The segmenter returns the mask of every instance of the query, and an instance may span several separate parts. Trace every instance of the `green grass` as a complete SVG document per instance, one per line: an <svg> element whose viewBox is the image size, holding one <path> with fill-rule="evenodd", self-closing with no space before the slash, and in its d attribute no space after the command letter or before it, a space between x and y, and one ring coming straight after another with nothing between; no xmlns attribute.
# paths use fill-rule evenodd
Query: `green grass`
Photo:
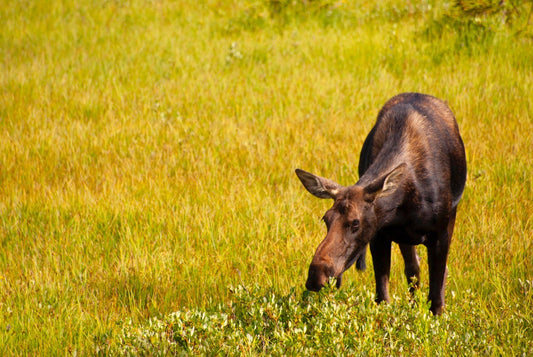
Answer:
<svg viewBox="0 0 533 357"><path fill-rule="evenodd" d="M479 353L523 355L532 354L533 327L533 187L531 175L533 164L533 42L527 22L529 2L521 6L522 16L509 25L487 15L465 20L445 16L450 4L430 1L311 2L271 1L104 1L53 1L44 2L0 1L0 305L0 355L18 355L117 352L141 342L133 330L149 330L149 321L165 321L173 326L205 324L198 316L231 314L228 306L248 306L258 312L270 297L288 308L287 318L303 321L306 305L329 311L340 309L335 321L346 336L347 351L398 354L413 340L425 344L419 355L443 352L466 354L469 346ZM300 298L311 256L326 231L319 219L330 202L314 199L302 188L293 171L299 167L350 185L357 180L358 153L380 107L393 95L406 91L425 92L447 100L457 116L467 151L469 175L449 259L448 312L438 321L426 316L427 267L424 262L420 308L408 307L400 254L394 247L391 291L395 299L388 307L372 305L373 269L363 274L347 271L342 291ZM266 332L280 332L265 349L253 339L242 352L284 353L305 353L309 338L323 338L319 331L300 334L283 324ZM216 334L203 345L192 338L187 344L209 352L230 351L242 336L238 319L225 327L231 344L226 347ZM370 333L359 335L341 325L359 321ZM383 335L407 323L419 340L406 333ZM228 287L241 285L262 287L234 295ZM333 320L315 315L297 328ZM338 337L330 337L319 352L332 352ZM259 312L250 319L251 326L263 326ZM434 336L432 329L445 333L449 328L455 335Z"/></svg>

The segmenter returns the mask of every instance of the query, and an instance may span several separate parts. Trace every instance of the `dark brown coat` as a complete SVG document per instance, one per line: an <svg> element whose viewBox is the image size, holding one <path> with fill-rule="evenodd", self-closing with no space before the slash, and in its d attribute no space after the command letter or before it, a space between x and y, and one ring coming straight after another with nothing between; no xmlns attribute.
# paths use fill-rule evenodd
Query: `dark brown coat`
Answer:
<svg viewBox="0 0 533 357"><path fill-rule="evenodd" d="M317 197L334 199L334 204L323 216L328 230L326 237L318 247L309 269L306 287L310 290L319 291L332 276L340 287L343 272L356 262L359 269L364 270L366 247L370 245L376 280L376 302L389 301L388 284L390 268L391 242L398 243L405 262L405 273L413 289L417 287L420 276L419 259L415 249L416 245L423 244L427 247L430 282L429 300L433 314L440 314L443 310L447 258L455 221L457 207L464 189L467 171L464 147L454 115L444 102L432 96L415 93L404 93L390 99L380 111L375 124L365 141L360 155L359 170L360 179L355 185L346 187L329 180L298 169L296 173L307 190Z"/></svg>

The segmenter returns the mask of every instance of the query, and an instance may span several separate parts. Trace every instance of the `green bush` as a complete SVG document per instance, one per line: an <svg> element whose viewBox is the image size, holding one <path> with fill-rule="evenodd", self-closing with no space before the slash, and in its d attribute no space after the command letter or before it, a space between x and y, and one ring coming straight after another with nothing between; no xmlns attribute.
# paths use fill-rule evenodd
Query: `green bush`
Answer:
<svg viewBox="0 0 533 357"><path fill-rule="evenodd" d="M158 318L152 318L143 324L137 325L129 321L123 324L121 332L110 340L97 346L97 351L121 355L162 355L183 353L237 355L247 354L302 355L395 355L399 353L412 356L430 355L499 354L525 355L533 352L531 323L528 318L515 311L504 323L488 320L475 304L472 292L467 292L465 300L459 301L452 292L453 304L449 311L439 318L430 315L427 304L421 298L412 303L407 295L401 298L396 297L390 305L376 305L370 292L356 292L353 286L339 290L333 289L333 284L319 293L299 292L294 288L287 294L279 294L271 289L251 288L242 285L231 289L232 295L231 303L206 311L194 309L178 311ZM507 331L511 326L522 334L513 336L507 335Z"/></svg>
<svg viewBox="0 0 533 357"><path fill-rule="evenodd" d="M433 61L439 64L444 57L452 53L458 53L470 56L476 56L497 47L496 42L504 38L521 37L528 39L532 34L529 25L533 2L527 1L461 0L454 0L441 15L430 20L421 33L424 40L432 43L434 50Z"/></svg>
<svg viewBox="0 0 533 357"><path fill-rule="evenodd" d="M454 11L463 17L498 16L507 23L511 23L525 17L532 10L526 6L528 2L533 6L533 1L513 0L504 1L498 0L454 0L453 5Z"/></svg>
<svg viewBox="0 0 533 357"><path fill-rule="evenodd" d="M511 29L517 33L527 33L533 8L533 1L511 0L507 1L493 0L454 0L451 7L440 21L451 23L460 33L467 33L473 30L475 34L473 40L479 40L479 35L485 33L493 33L498 31L504 26Z"/></svg>

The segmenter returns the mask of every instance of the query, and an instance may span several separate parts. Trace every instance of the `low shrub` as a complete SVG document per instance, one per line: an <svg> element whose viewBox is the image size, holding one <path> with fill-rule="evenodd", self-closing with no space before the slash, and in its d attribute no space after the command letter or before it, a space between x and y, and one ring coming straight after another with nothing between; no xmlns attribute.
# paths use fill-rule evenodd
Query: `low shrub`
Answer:
<svg viewBox="0 0 533 357"><path fill-rule="evenodd" d="M294 288L287 294L280 294L272 290L253 287L239 286L232 288L232 302L227 305L219 305L208 312L196 309L179 311L157 318L151 318L145 323L138 325L128 321L123 324L121 332L105 344L97 345L97 352L125 355L177 354L181 353L237 355L248 354L302 355L321 354L389 355L398 353L412 356L423 355L439 355L475 353L490 354L510 353L514 355L529 354L533 351L530 337L532 332L526 317L514 314L504 324L491 320L489 316L474 306L472 297L459 301L452 295L451 309L439 317L432 316L422 298L412 302L407 295L401 298L396 297L392 303L387 305L375 305L371 292L357 293L353 287L336 290L331 285L319 293L299 292ZM511 341L505 326L518 325L522 328L515 329L523 332L522 336L514 336Z"/></svg>

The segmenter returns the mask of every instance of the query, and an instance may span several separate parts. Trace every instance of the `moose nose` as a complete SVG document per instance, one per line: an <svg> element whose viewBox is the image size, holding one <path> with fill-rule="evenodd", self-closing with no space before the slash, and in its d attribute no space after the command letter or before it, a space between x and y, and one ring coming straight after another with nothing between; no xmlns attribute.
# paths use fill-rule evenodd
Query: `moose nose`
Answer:
<svg viewBox="0 0 533 357"><path fill-rule="evenodd" d="M322 264L314 264L314 263L310 265L308 276L306 283L306 289L313 291L318 291L328 282L329 278L332 274L333 268Z"/></svg>

